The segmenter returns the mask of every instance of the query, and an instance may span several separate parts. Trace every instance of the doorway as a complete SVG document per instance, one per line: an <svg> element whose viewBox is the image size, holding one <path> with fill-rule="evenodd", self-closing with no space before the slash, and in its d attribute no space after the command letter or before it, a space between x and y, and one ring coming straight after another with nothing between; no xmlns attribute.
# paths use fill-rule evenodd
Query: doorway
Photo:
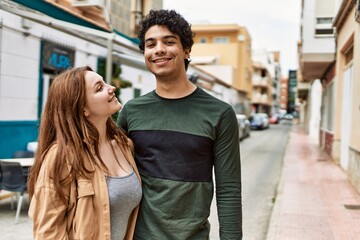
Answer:
<svg viewBox="0 0 360 240"><path fill-rule="evenodd" d="M349 160L349 147L350 143L351 125L351 120L352 98L352 87L353 69L353 65L351 62L345 69L344 74L343 84L342 107L341 124L341 128L340 161L340 165L344 170L348 170Z"/></svg>
<svg viewBox="0 0 360 240"><path fill-rule="evenodd" d="M49 88L51 84L55 77L55 75L53 74L44 73L43 77L42 92L42 101L41 110L40 112L42 113L45 107L46 102L48 94Z"/></svg>

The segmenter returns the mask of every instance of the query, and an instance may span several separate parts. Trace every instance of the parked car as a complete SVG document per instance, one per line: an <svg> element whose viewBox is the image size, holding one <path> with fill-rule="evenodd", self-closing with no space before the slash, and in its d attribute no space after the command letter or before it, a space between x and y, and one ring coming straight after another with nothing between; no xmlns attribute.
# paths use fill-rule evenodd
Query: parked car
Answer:
<svg viewBox="0 0 360 240"><path fill-rule="evenodd" d="M279 123L281 118L280 115L275 113L276 114L274 114L270 117L269 122L271 124L278 124Z"/></svg>
<svg viewBox="0 0 360 240"><path fill-rule="evenodd" d="M241 140L245 138L250 136L250 123L246 116L242 114L237 114L236 116L238 121L239 129L239 139Z"/></svg>
<svg viewBox="0 0 360 240"><path fill-rule="evenodd" d="M264 129L269 128L269 119L268 114L264 113L256 113L251 117L250 121L250 125L251 129L260 129L260 130Z"/></svg>
<svg viewBox="0 0 360 240"><path fill-rule="evenodd" d="M292 114L286 114L283 119L288 120L293 120L293 118L294 118Z"/></svg>

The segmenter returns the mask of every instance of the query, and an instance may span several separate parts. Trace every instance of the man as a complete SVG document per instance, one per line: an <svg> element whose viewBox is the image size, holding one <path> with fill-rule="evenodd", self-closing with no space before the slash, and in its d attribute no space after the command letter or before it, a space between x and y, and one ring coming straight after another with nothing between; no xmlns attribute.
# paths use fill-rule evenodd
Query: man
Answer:
<svg viewBox="0 0 360 240"><path fill-rule="evenodd" d="M164 240L209 239L210 225L208 220L213 193L213 179L212 174L214 166L216 188L216 195L220 228L220 238L235 240L242 238L241 174L238 129L236 116L231 106L211 96L193 84L187 79L186 70L189 63L191 48L193 44L193 34L189 23L180 15L172 10L152 10L142 22L139 34L140 44L140 50L144 52L146 67L156 76L156 90L128 102L121 111L117 122L129 135L135 146L135 157L143 183L143 197L140 208L135 232L134 239L155 240Z"/></svg>

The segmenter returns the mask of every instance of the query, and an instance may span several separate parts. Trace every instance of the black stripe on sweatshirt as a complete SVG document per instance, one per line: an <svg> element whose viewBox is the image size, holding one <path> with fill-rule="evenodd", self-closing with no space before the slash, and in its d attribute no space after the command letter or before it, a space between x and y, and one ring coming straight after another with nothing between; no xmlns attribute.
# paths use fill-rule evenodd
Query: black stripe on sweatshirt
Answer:
<svg viewBox="0 0 360 240"><path fill-rule="evenodd" d="M139 131L130 131L130 137L133 141L135 146L135 159L140 173L148 176L165 179L190 182L212 182L212 176L213 156L212 152L213 146L213 141L208 138L191 134L166 130L143 130Z"/></svg>

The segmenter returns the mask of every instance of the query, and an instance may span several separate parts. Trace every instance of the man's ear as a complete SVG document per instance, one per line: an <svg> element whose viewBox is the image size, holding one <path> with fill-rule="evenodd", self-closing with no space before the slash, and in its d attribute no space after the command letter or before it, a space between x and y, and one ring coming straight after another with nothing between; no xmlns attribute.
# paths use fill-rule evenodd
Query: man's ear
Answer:
<svg viewBox="0 0 360 240"><path fill-rule="evenodd" d="M186 59L190 57L190 53L192 51L190 49L186 49L184 50L185 56Z"/></svg>

